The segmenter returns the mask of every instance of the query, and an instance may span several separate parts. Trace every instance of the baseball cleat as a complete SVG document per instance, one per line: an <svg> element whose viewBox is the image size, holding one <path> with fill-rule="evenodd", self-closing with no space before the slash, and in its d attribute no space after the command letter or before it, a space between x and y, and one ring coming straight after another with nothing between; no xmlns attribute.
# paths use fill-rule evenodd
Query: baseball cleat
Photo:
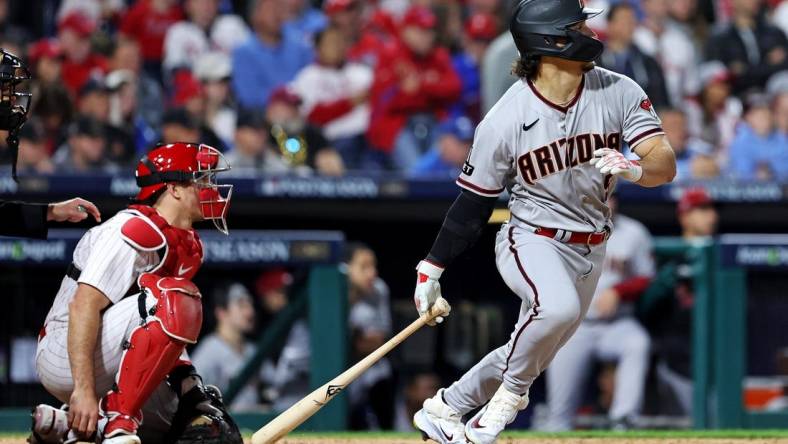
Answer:
<svg viewBox="0 0 788 444"><path fill-rule="evenodd" d="M501 385L487 405L486 405L475 415L469 420L465 427L464 433L467 440L473 444L491 444L495 443L497 438L507 425L515 419L519 411L525 409L528 404L528 397L527 393L521 396L510 392L501 383Z"/></svg>
<svg viewBox="0 0 788 444"><path fill-rule="evenodd" d="M444 389L440 389L435 396L424 401L423 408L416 412L413 419L413 424L421 433L424 440L430 439L440 444L466 444L464 431L465 427L461 420L461 415L451 407L444 402L442 397Z"/></svg>
<svg viewBox="0 0 788 444"><path fill-rule="evenodd" d="M76 438L73 433L69 430L67 414L67 405L63 405L60 409L44 404L39 404L31 410L31 433L26 442L32 444L59 444L76 442Z"/></svg>

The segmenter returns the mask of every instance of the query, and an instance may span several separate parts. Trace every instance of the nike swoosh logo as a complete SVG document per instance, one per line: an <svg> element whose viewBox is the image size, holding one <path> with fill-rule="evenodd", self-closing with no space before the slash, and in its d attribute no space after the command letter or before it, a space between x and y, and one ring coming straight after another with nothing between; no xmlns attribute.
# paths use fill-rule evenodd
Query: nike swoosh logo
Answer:
<svg viewBox="0 0 788 444"><path fill-rule="evenodd" d="M180 265L179 268L178 273L179 275L183 275L188 272L194 267L192 266L186 268L183 268L183 265Z"/></svg>
<svg viewBox="0 0 788 444"><path fill-rule="evenodd" d="M441 431L444 436L448 441L452 441L453 439L453 435L450 435L446 433L442 427L443 426L439 426L440 431Z"/></svg>
<svg viewBox="0 0 788 444"><path fill-rule="evenodd" d="M476 419L471 425L472 428L483 428L485 427L480 424L480 417Z"/></svg>
<svg viewBox="0 0 788 444"><path fill-rule="evenodd" d="M523 131L527 131L531 129L539 120L538 117L536 120L529 125L527 125L524 123L523 122L522 129Z"/></svg>

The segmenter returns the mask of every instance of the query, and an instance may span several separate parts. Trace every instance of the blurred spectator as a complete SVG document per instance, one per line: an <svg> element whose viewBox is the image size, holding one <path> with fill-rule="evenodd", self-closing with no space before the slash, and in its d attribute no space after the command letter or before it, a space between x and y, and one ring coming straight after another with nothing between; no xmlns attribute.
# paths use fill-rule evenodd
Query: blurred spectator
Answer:
<svg viewBox="0 0 788 444"><path fill-rule="evenodd" d="M391 318L388 286L378 277L377 260L375 253L369 246L359 242L350 242L345 246L344 263L348 279L349 314L348 318L352 344L353 363L362 358L381 346L391 336ZM392 429L393 423L394 395L391 363L384 357L376 363L347 388L350 404L350 428L355 429Z"/></svg>
<svg viewBox="0 0 788 444"><path fill-rule="evenodd" d="M242 176L256 176L262 173L267 174L282 174L291 170L288 165L270 144L268 128L263 113L255 111L241 111L238 117L235 133L234 148L225 156L232 169L226 174Z"/></svg>
<svg viewBox="0 0 788 444"><path fill-rule="evenodd" d="M398 397L395 408L394 430L398 432L413 432L414 430L412 418L417 411L422 408L423 402L434 395L441 388L441 382L438 376L434 373L418 373L408 379L403 391Z"/></svg>
<svg viewBox="0 0 788 444"><path fill-rule="evenodd" d="M65 56L62 67L62 80L72 97L76 97L81 87L92 77L101 77L106 73L108 68L107 60L102 56L92 51L90 38L96 27L95 22L80 11L74 11L63 17L58 24L58 39L62 47Z"/></svg>
<svg viewBox="0 0 788 444"><path fill-rule="evenodd" d="M294 92L303 99L301 110L309 122L322 127L324 134L332 146L336 148L348 168L355 169L361 166L366 147L364 136L369 124L369 114L368 95L372 80L372 70L366 65L346 61L347 43L337 28L330 27L316 35L315 43L317 60L300 71L291 85Z"/></svg>
<svg viewBox="0 0 788 444"><path fill-rule="evenodd" d="M730 176L742 180L769 180L775 178L774 164L782 159L774 157L779 153L779 141L774 129L773 115L770 102L765 94L757 93L751 93L745 99L743 121L738 125L735 137L730 147L730 156L727 171Z"/></svg>
<svg viewBox="0 0 788 444"><path fill-rule="evenodd" d="M156 131L140 116L138 102L138 78L133 71L122 69L111 71L105 81L109 96L109 115L107 132L109 145L108 152L109 158L116 163L125 165L137 160L137 154L141 154L158 141L155 136Z"/></svg>
<svg viewBox="0 0 788 444"><path fill-rule="evenodd" d="M249 31L245 23L240 17L230 14L218 15L219 0L185 0L184 9L188 19L179 22L169 27L164 40L164 53L163 68L167 74L178 68L184 68L191 69L199 56L210 50L218 50L228 54L249 37Z"/></svg>
<svg viewBox="0 0 788 444"><path fill-rule="evenodd" d="M91 79L82 86L79 91L77 109L78 114L96 119L100 122L105 123L109 122L109 92L102 77L98 79Z"/></svg>
<svg viewBox="0 0 788 444"><path fill-rule="evenodd" d="M323 30L327 25L327 19L323 12L313 7L311 0L285 0L285 21L287 30L292 32L296 35L301 36L306 40L311 40L314 34Z"/></svg>
<svg viewBox="0 0 788 444"><path fill-rule="evenodd" d="M734 136L736 127L741 113L741 104L739 100L731 95L730 80L730 74L723 64L717 61L713 61L702 64L699 69L701 84L699 103L691 102L686 102L689 125L691 135L698 138L713 147L717 154L718 159L722 165L727 163L728 148Z"/></svg>
<svg viewBox="0 0 788 444"><path fill-rule="evenodd" d="M725 64L733 75L733 91L738 94L752 87L762 88L770 76L778 71L788 69L788 41L782 31L771 25L760 14L761 0L732 0L733 16L730 23L713 34L706 43L706 58L712 60L718 60Z"/></svg>
<svg viewBox="0 0 788 444"><path fill-rule="evenodd" d="M175 88L171 104L175 107L181 107L188 111L196 121L200 130L200 140L201 142L214 147L221 151L226 151L228 148L225 143L213 130L206 119L206 98L202 83L198 80L192 72L188 70L177 70L173 76Z"/></svg>
<svg viewBox="0 0 788 444"><path fill-rule="evenodd" d="M173 108L164 113L162 124L161 139L164 144L179 142L198 142L200 136L199 123L189 112L182 108Z"/></svg>
<svg viewBox="0 0 788 444"><path fill-rule="evenodd" d="M282 157L292 169L304 171L310 167L322 175L337 176L344 174L344 166L340 155L327 141L319 128L308 124L299 111L301 99L286 87L279 87L272 94L266 108L266 117L270 131L270 143L280 152Z"/></svg>
<svg viewBox="0 0 788 444"><path fill-rule="evenodd" d="M100 23L103 21L109 21L114 18L115 14L121 11L125 5L122 0L104 0L100 1L92 0L62 0L59 4L56 16L59 20L75 12L79 12L95 23Z"/></svg>
<svg viewBox="0 0 788 444"><path fill-rule="evenodd" d="M272 402L272 408L279 411L283 411L308 394L310 390L310 333L306 319L300 319L294 323L280 352L272 359L265 361L262 368L263 383L267 386L264 392L264 398ZM263 315L270 319L274 318L288 305L290 287L294 281L292 275L282 268L274 268L261 274L255 285L257 296L261 299L263 310Z"/></svg>
<svg viewBox="0 0 788 444"><path fill-rule="evenodd" d="M641 25L636 28L634 35L634 41L638 48L658 61L664 73L667 91L670 99L670 103L676 106L680 106L686 98L696 96L700 88L697 70L698 57L693 44L687 37L674 23L668 20L667 2L663 0L643 0L642 4L646 15Z"/></svg>
<svg viewBox="0 0 788 444"><path fill-rule="evenodd" d="M36 86L32 93L35 98L37 88L43 85L50 85L62 83L62 73L63 53L60 44L54 39L42 39L32 44L29 49L28 54L28 58L33 76L33 81Z"/></svg>
<svg viewBox="0 0 788 444"><path fill-rule="evenodd" d="M39 119L43 123L46 141L45 142L46 149L48 153L53 154L60 145L65 142L67 128L71 121L74 113L74 106L69 94L63 86L59 84L54 84L45 86L39 88L33 98L33 103L31 107L31 114Z"/></svg>
<svg viewBox="0 0 788 444"><path fill-rule="evenodd" d="M368 21L363 19L365 3L360 0L326 0L323 4L324 10L329 19L330 25L338 30L343 34L345 42L349 45L348 60L363 64L373 68L377 65L380 52L393 41L397 31L397 27L391 15L379 8L371 12Z"/></svg>
<svg viewBox="0 0 788 444"><path fill-rule="evenodd" d="M615 376L608 416L612 429L627 429L636 426L643 402L650 355L650 339L648 333L634 317L634 302L640 298L655 273L652 238L647 228L641 223L618 212L616 196L607 199L615 228L607 242L607 252L596 290L587 313L577 330L557 353L547 371L547 399L551 417L545 429L551 431L564 431L572 429L577 411L581 404L592 365L596 361L616 363Z"/></svg>
<svg viewBox="0 0 788 444"><path fill-rule="evenodd" d="M708 179L717 177L720 172L720 168L716 160L711 146L697 139L692 138L688 131L686 113L676 108L664 108L658 113L667 138L676 155L676 180L699 179Z"/></svg>
<svg viewBox="0 0 788 444"><path fill-rule="evenodd" d="M115 165L107 160L105 151L106 143L106 135L104 126L98 121L91 117L81 116L69 127L69 135L66 144L59 148L53 157L53 161L58 172L65 173L108 172L113 172L117 169Z"/></svg>
<svg viewBox="0 0 788 444"><path fill-rule="evenodd" d="M214 293L214 313L217 323L215 331L201 338L191 354L192 362L205 383L217 386L221 392L227 392L233 378L237 376L247 360L254 354L255 347L245 337L253 331L255 319L255 313L251 295L242 284L235 283L217 289ZM259 405L257 388L258 382L257 378L252 378L227 407L234 410L250 410Z"/></svg>
<svg viewBox="0 0 788 444"><path fill-rule="evenodd" d="M701 56L704 52L704 46L709 30L709 23L701 14L698 7L698 0L666 0L666 4L668 9L669 22L685 35L688 41L692 42L695 48L695 53Z"/></svg>
<svg viewBox="0 0 788 444"><path fill-rule="evenodd" d="M667 388L671 397L675 399L677 413L689 416L692 411L692 385L691 362L692 344L691 335L694 299L694 269L692 257L692 251L688 255L666 263L660 269L649 287L639 301L638 312L652 338L657 359L657 376L658 384ZM710 238L716 233L718 218L717 212L709 195L702 189L687 189L677 204L677 214L684 240L690 244L698 244Z"/></svg>
<svg viewBox="0 0 788 444"><path fill-rule="evenodd" d="M111 64L113 72L129 72L133 74L136 91L136 96L134 100L135 136L136 146L138 151L144 150L151 146L155 143L155 129L159 127L164 109L162 105L164 99L162 89L157 77L160 73L152 74L142 68L142 59L139 45L136 41L128 39L119 39L116 44L112 55ZM112 119L115 125L119 125L119 115L113 114Z"/></svg>
<svg viewBox="0 0 788 444"><path fill-rule="evenodd" d="M21 174L49 174L54 172L54 166L47 151L45 143L45 136L43 126L37 119L29 119L19 132L19 151L17 163L17 171Z"/></svg>
<svg viewBox="0 0 788 444"><path fill-rule="evenodd" d="M237 115L233 106L230 88L231 68L231 61L228 55L220 52L209 52L199 57L195 65L194 74L201 83L204 99L204 122L222 141L224 145L228 147L233 145Z"/></svg>
<svg viewBox="0 0 788 444"><path fill-rule="evenodd" d="M10 35L21 41L30 41L30 32L22 26L18 26L15 22L14 18L10 17L9 10L9 0L0 0L0 34L5 35ZM4 49L20 56L23 54L18 53L14 53L7 48Z"/></svg>
<svg viewBox="0 0 788 444"><path fill-rule="evenodd" d="M125 37L129 38L137 43L141 49L141 55L144 62L145 71L156 78L161 78L161 69L164 50L164 42L167 31L174 24L182 20L184 16L180 4L175 0L138 0L132 4L121 19L119 31L121 35L120 41Z"/></svg>
<svg viewBox="0 0 788 444"><path fill-rule="evenodd" d="M776 137L776 147L777 153L773 165L774 170L777 177L780 181L788 182L788 91L778 94L773 100L773 113L775 117Z"/></svg>
<svg viewBox="0 0 788 444"><path fill-rule="evenodd" d="M453 66L462 81L462 91L459 99L452 108L451 114L455 116L469 116L475 122L479 122L481 118L481 92L480 65L490 43L497 35L498 28L496 17L490 14L477 13L468 18L465 24L465 32L461 38L462 50L452 57Z"/></svg>
<svg viewBox="0 0 788 444"><path fill-rule="evenodd" d="M485 115L507 90L514 84L517 79L511 72L511 65L519 56L517 49L509 31L507 30L495 38L488 47L481 63L481 115Z"/></svg>
<svg viewBox="0 0 788 444"><path fill-rule="evenodd" d="M474 134L474 126L470 119L464 116L447 119L438 129L438 137L436 145L429 151L416 163L411 171L412 175L418 177L434 177L453 178L458 176L470 152Z"/></svg>
<svg viewBox="0 0 788 444"><path fill-rule="evenodd" d="M250 19L254 33L233 51L232 82L236 98L242 107L262 109L266 105L273 90L278 87L292 80L301 68L312 62L312 50L300 37L283 31L283 25L286 14L284 0L253 0L254 4Z"/></svg>
<svg viewBox="0 0 788 444"><path fill-rule="evenodd" d="M478 14L486 14L495 16L499 13L499 9L502 2L499 0L468 0L467 5L468 10L471 15Z"/></svg>
<svg viewBox="0 0 788 444"><path fill-rule="evenodd" d="M634 34L637 24L637 20L634 7L627 3L621 2L610 7L607 16L607 41L604 51L599 59L599 65L629 77L634 80L642 87L657 110L661 107L670 105L670 99L667 93L664 75L660 66L653 58L643 53L633 41Z"/></svg>
<svg viewBox="0 0 788 444"><path fill-rule="evenodd" d="M377 150L380 165L408 171L432 143L432 129L436 121L446 116L448 106L458 99L462 87L461 82L451 64L450 56L446 48L435 46L435 16L428 8L413 5L403 18L399 43L383 52L375 72L375 77L371 93L372 115L367 136L372 147Z"/></svg>
<svg viewBox="0 0 788 444"><path fill-rule="evenodd" d="M775 25L781 29L784 34L788 35L788 2L781 1L775 9L773 13L772 19Z"/></svg>

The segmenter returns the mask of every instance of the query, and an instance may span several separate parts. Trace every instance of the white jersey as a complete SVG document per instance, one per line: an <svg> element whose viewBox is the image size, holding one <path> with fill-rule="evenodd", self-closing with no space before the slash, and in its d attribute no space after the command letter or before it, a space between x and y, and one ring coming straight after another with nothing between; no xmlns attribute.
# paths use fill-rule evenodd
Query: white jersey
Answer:
<svg viewBox="0 0 788 444"><path fill-rule="evenodd" d="M457 182L460 187L484 196L497 196L507 188L511 194L509 203L513 225L553 228L579 232L601 231L609 224L610 212L605 202L614 185L614 176L602 174L588 162L596 149L607 147L620 150L624 141L633 149L643 141L663 133L659 119L644 91L631 79L603 68L596 68L584 74L576 97L566 106L555 105L541 96L529 80L517 81L488 113L476 129L473 146Z"/></svg>
<svg viewBox="0 0 788 444"><path fill-rule="evenodd" d="M122 238L120 230L124 223L136 214L125 209L100 225L88 230L78 243L74 251L72 262L81 272L78 282L92 286L100 291L114 304L123 298L141 273L153 269L160 261L158 254L154 251L147 252L135 249ZM46 318L45 326L56 328L55 323L67 324L69 305L76 293L77 282L65 275L54 302Z"/></svg>

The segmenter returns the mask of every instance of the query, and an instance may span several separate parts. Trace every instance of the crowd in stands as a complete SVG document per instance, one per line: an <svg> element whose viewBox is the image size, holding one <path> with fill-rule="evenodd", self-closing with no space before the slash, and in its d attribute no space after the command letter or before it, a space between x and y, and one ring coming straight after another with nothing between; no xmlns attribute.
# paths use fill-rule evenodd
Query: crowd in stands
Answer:
<svg viewBox="0 0 788 444"><path fill-rule="evenodd" d="M407 175L447 177L457 173L469 151L473 130L486 111L516 79L508 73L516 54L507 26L508 0L291 0L35 0L43 14L30 16L26 2L0 0L0 46L26 59L34 76L28 88L33 92L32 117L21 133L20 173L27 174L129 171L138 157L157 142L200 141L226 152L239 175L296 173L338 176L354 171L396 171ZM788 180L788 0L587 0L588 6L607 9L589 23L607 45L596 65L628 75L642 85L660 115L679 162L678 179L729 177L745 180ZM0 146L0 161L8 162L9 151Z"/></svg>

